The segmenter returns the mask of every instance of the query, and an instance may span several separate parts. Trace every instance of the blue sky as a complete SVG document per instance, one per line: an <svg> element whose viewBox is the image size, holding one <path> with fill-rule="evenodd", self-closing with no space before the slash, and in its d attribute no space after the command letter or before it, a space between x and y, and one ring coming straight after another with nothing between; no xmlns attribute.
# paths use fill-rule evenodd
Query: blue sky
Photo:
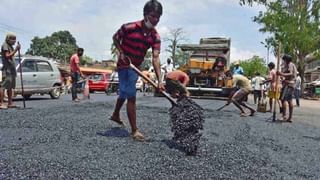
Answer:
<svg viewBox="0 0 320 180"><path fill-rule="evenodd" d="M25 52L30 46L31 39L35 36L43 37L51 34L56 31L63 30L68 30L77 40L78 45L85 48L85 54L100 60L110 58L110 47L112 40L112 36L115 32L123 23L130 22L142 19L142 10L146 0L39 0L1 0L0 13L0 34L4 40L6 32L11 31L16 33L18 39L23 46L22 51ZM256 6L252 7L247 7L239 6L239 0L161 0L164 11L157 28L162 38L166 37L170 29L181 28L185 31L185 35L188 39L188 43L198 43L200 38L205 37L212 37L219 36L230 37L232 45L231 54L231 61L250 58L254 55L258 55L265 58L267 54L267 51L260 42L266 38L266 35L259 32L259 25L251 21L253 16L257 15L259 11L264 10L263 7ZM164 62L169 55L164 50L168 44L162 43L161 61Z"/></svg>

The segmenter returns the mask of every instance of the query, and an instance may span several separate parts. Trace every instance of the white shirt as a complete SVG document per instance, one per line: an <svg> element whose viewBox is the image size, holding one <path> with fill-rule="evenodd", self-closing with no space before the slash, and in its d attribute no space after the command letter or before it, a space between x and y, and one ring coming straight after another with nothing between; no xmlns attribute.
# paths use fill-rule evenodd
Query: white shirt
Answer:
<svg viewBox="0 0 320 180"><path fill-rule="evenodd" d="M256 90L261 90L261 88L264 89L264 85L260 86L261 82L262 84L264 80L265 82L265 78L264 78L260 76L257 76L253 78L252 81L253 89Z"/></svg>
<svg viewBox="0 0 320 180"><path fill-rule="evenodd" d="M296 79L295 89L300 90L301 90L301 77L299 76L297 76Z"/></svg>
<svg viewBox="0 0 320 180"><path fill-rule="evenodd" d="M169 64L167 63L163 65L162 64L161 69L165 69L166 73L172 72L174 69L173 64L171 63Z"/></svg>

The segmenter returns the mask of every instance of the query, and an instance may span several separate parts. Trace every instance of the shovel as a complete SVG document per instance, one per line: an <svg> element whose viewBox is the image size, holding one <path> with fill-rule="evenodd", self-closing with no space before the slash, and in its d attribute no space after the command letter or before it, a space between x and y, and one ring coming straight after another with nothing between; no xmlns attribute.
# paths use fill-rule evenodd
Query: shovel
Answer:
<svg viewBox="0 0 320 180"><path fill-rule="evenodd" d="M130 66L129 64L130 68L131 68L140 76L150 83L153 87L157 88L158 87L156 83L151 80L151 79L146 76L135 66L131 63L130 62ZM169 94L164 91L160 91L173 105L177 105L177 103Z"/></svg>
<svg viewBox="0 0 320 180"><path fill-rule="evenodd" d="M216 110L216 111L220 111L221 110L230 104L224 104L224 105L217 109Z"/></svg>

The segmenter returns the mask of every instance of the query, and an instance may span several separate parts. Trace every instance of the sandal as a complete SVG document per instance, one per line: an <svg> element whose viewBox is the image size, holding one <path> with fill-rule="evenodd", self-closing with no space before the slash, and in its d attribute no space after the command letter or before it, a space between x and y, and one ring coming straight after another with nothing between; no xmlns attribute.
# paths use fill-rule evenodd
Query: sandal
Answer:
<svg viewBox="0 0 320 180"><path fill-rule="evenodd" d="M291 119L287 119L286 122L291 123L292 123L292 120Z"/></svg>
<svg viewBox="0 0 320 180"><path fill-rule="evenodd" d="M18 106L11 104L13 105L8 105L8 108L18 108Z"/></svg>
<svg viewBox="0 0 320 180"><path fill-rule="evenodd" d="M134 140L142 142L146 140L145 139L142 133L140 133L137 129L136 131L132 133L132 137Z"/></svg>
<svg viewBox="0 0 320 180"><path fill-rule="evenodd" d="M3 105L0 105L0 109L6 109L9 108Z"/></svg>
<svg viewBox="0 0 320 180"><path fill-rule="evenodd" d="M110 117L109 120L115 122L123 127L125 127L125 125L123 121L119 118L120 119L115 119L112 117Z"/></svg>
<svg viewBox="0 0 320 180"><path fill-rule="evenodd" d="M249 116L245 113L240 113L240 117L246 117Z"/></svg>
<svg viewBox="0 0 320 180"><path fill-rule="evenodd" d="M251 112L249 116L253 116L256 111L254 110L252 111Z"/></svg>

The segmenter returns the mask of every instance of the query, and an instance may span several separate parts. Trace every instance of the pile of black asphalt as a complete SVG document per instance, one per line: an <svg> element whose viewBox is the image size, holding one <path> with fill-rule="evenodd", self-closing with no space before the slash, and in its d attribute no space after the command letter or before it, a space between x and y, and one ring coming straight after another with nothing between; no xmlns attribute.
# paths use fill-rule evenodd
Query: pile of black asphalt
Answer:
<svg viewBox="0 0 320 180"><path fill-rule="evenodd" d="M176 146L179 146L182 150L186 152L186 155L196 155L198 150L199 145L202 134L200 131L203 130L204 116L204 109L194 101L192 99L185 96L182 96L177 99L177 104L170 108L169 113L170 115L171 129L173 133L173 137L172 139L176 144Z"/></svg>
<svg viewBox="0 0 320 180"><path fill-rule="evenodd" d="M151 98L146 100L138 100L137 111L138 128L146 135L146 142L136 142L130 136L130 127L122 128L107 120L114 108L113 102L99 102L63 103L55 102L48 106L39 106L31 109L19 110L12 109L0 111L0 179L320 179L320 132L318 127L296 122L292 123L272 123L265 120L272 114L257 114L252 117L240 118L237 110L231 106L219 112L214 110L225 102L203 101L195 101L204 108L205 122L203 126L202 136L199 142L198 152L196 156L188 156L176 146L172 139L173 135L170 122L169 107L160 105L169 103L161 98L155 99ZM122 118L128 126L125 109L122 110Z"/></svg>

